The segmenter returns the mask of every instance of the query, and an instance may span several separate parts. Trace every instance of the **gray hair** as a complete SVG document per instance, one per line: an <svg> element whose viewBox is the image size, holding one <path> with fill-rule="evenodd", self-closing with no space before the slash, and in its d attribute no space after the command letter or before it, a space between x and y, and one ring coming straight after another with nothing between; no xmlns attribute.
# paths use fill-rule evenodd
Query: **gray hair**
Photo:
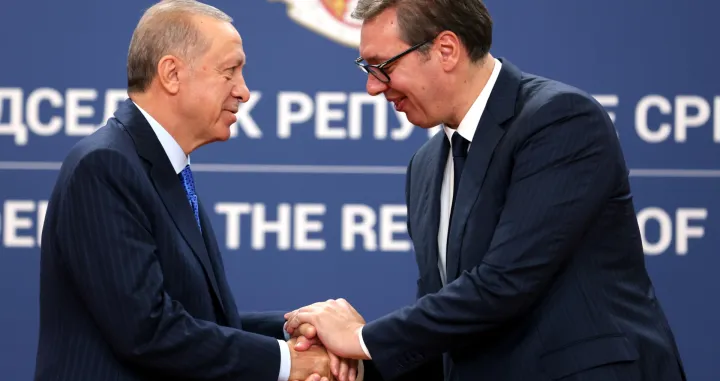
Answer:
<svg viewBox="0 0 720 381"><path fill-rule="evenodd" d="M228 15L214 7L194 0L163 0L146 10L133 33L129 48L127 64L128 92L141 92L145 91L154 78L160 58L170 53L191 62L196 58L202 55L210 46L209 41L200 34L193 20L193 16L205 16L230 23L234 20Z"/></svg>
<svg viewBox="0 0 720 381"><path fill-rule="evenodd" d="M492 20L487 9L481 0L359 0L352 14L353 18L360 20L370 20L390 8L396 8L400 37L407 45L413 45L429 41L445 30L455 33L468 50L471 61L476 62L482 60L488 53L492 44ZM425 53L430 47L426 45L418 50Z"/></svg>

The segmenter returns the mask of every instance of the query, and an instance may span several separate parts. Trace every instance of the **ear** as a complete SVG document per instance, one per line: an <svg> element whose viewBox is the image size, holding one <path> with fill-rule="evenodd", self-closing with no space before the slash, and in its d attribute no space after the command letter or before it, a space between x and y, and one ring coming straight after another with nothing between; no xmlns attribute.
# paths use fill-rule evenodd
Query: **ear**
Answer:
<svg viewBox="0 0 720 381"><path fill-rule="evenodd" d="M179 73L182 68L182 62L177 57L170 55L166 55L159 60L157 68L157 78L162 87L168 92L174 95L179 91L180 79Z"/></svg>
<svg viewBox="0 0 720 381"><path fill-rule="evenodd" d="M435 45L440 57L440 63L445 71L451 71L456 67L461 57L462 46L459 37L454 33L450 31L443 31L435 38Z"/></svg>

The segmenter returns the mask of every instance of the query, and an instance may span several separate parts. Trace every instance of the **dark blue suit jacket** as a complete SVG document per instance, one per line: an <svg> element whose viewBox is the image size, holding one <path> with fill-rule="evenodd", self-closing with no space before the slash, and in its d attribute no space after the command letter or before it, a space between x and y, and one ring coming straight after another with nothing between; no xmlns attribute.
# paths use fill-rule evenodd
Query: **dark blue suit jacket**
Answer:
<svg viewBox="0 0 720 381"><path fill-rule="evenodd" d="M444 133L438 133L416 152L407 169L408 229L415 248L420 275L416 303L372 322L363 329L363 336L376 368L386 380L403 375L412 380L443 380L473 381L482 380L503 381L575 380L580 381L678 381L684 378L680 357L672 334L648 276L625 163L616 132L604 109L589 95L561 83L521 72L505 59L503 67L474 136L457 193L449 236L447 260L448 284L442 288L437 266L440 187L449 147Z"/></svg>
<svg viewBox="0 0 720 381"><path fill-rule="evenodd" d="M132 102L128 99L106 125L76 145L63 163L49 202L42 236L41 265L40 324L35 377L36 381L123 380L238 380L277 381L280 362L278 339L283 339L283 317L281 313L239 314L225 276L222 260L209 219L201 205L201 235L181 182L149 124Z"/></svg>

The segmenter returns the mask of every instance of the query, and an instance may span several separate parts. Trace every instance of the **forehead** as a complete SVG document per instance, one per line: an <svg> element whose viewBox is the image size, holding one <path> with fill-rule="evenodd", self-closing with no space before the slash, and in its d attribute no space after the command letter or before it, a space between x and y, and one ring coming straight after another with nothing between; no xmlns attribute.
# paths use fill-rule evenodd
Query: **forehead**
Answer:
<svg viewBox="0 0 720 381"><path fill-rule="evenodd" d="M372 19L364 21L361 28L361 35L359 49L360 56L372 64L378 63L386 60L397 54L408 47L399 37L399 32L395 13L393 8L383 12Z"/></svg>
<svg viewBox="0 0 720 381"><path fill-rule="evenodd" d="M241 37L235 28L230 23L218 20L206 18L198 18L197 23L199 31L211 44L209 49L207 55L217 59L244 59L245 55L243 48L243 42Z"/></svg>

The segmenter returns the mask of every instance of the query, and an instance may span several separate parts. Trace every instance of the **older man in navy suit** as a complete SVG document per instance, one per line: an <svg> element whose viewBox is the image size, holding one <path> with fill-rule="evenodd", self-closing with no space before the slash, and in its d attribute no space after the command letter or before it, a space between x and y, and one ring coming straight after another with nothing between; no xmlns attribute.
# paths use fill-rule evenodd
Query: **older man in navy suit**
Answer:
<svg viewBox="0 0 720 381"><path fill-rule="evenodd" d="M301 354L288 345L282 313L239 313L225 276L222 259L208 215L196 194L189 156L195 149L210 142L227 140L239 105L250 97L242 73L245 60L241 39L226 13L195 1L165 0L147 10L133 34L128 56L128 88L129 98L103 128L76 144L64 161L47 209L41 253L40 331L35 374L36 381L123 380L127 381L194 380L280 381L330 378L328 353L320 346Z"/></svg>
<svg viewBox="0 0 720 381"><path fill-rule="evenodd" d="M304 322L313 324L320 340L337 355L372 360L373 367L387 380L403 377L408 380L489 381L678 381L686 379L676 344L647 272L626 167L613 124L601 106L590 95L562 83L522 72L507 60L494 58L489 52L492 39L492 20L480 0L360 0L354 14L363 20L359 64L368 74L367 91L373 95L383 94L415 125L426 128L442 125L444 129L421 147L409 162L406 189L409 233L415 248L419 271L416 303L365 325L359 314L344 300L315 304L289 314L288 330Z"/></svg>

